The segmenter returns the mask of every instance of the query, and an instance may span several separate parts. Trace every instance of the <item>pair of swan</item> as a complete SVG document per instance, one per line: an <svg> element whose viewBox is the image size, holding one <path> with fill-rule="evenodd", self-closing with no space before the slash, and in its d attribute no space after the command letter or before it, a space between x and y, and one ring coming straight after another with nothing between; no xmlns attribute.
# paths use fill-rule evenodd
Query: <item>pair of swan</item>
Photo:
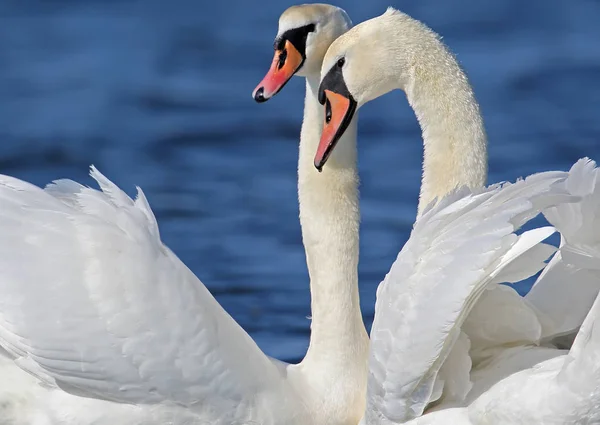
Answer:
<svg viewBox="0 0 600 425"><path fill-rule="evenodd" d="M262 102L276 94L295 71L296 66L286 67L281 55L297 57L293 64L307 64L296 74L306 76L306 100L300 147L299 188L301 208L317 196L323 197L313 203L328 206L331 197L339 196L339 190L333 189L331 194L323 195L323 188L356 174L355 158L356 128L355 111L370 100L393 89L403 89L421 124L424 142L424 169L419 206L419 214L434 198L446 195L452 188L463 185L472 188L482 187L487 175L486 137L478 106L466 77L452 56L434 33L422 24L392 9L382 17L363 23L335 41L327 53L320 78L319 70L326 48L331 42L331 31L321 22L324 16L342 29L350 22L343 11L332 7L310 5L292 8L282 15L273 65L254 93L255 99ZM590 172L587 185L572 190L589 197L578 204L579 215L562 210L563 215L550 218L570 241L554 258L527 298L538 308L532 308L509 288L496 286L480 300L464 326L469 338L461 341L464 351L469 351L475 363L471 379L475 382L472 390L468 378L462 380L462 402L470 402L502 378L549 358L563 355L566 351L536 346L543 340L575 331L582 322L596 296L600 284L595 266L574 267L572 261L563 261L561 255L575 247L578 251L584 239L588 253L594 260L599 256L594 246L600 239L594 236L581 238L581 228L591 229L597 210L592 204L595 175ZM312 30L297 50L288 40L285 44L280 40L297 28L302 32L308 27ZM521 261L513 280L519 280L539 270L539 261ZM578 288L567 288L568 276L575 273L579 276ZM325 176L311 180L315 176L311 154L315 153L314 164ZM311 229L310 220L302 221L304 240ZM551 253L542 244L537 255L542 260ZM588 224L575 229L569 223L585 220ZM541 409L536 412L538 421L548 413ZM501 386L496 386L490 393L499 396ZM322 134L318 122L326 116ZM317 102L326 103L325 115ZM348 193L357 188L345 185ZM322 165L329 160L330 171ZM453 393L456 388L448 388L448 393Z"/></svg>
<svg viewBox="0 0 600 425"><path fill-rule="evenodd" d="M94 168L91 173L101 192L64 179L42 189L8 176L0 176L0 228L6 242L0 245L0 367L0 417L9 424L315 424L398 423L415 418L416 423L493 421L496 414L559 418L580 418L598 400L590 399L598 379L596 305L564 315L564 333L572 332L587 317L569 353L548 348L550 360L523 370L494 385L467 408L446 409L420 416L433 401L448 403L472 393L469 374L472 358L482 364L512 358L497 343L518 340L533 348L542 336L556 336L558 327L550 312L544 324L522 307L522 299L495 283L520 279L538 271L552 251L540 242L553 231L543 227L516 237L515 230L542 210L565 238L557 265L593 272L598 262L585 250L596 242L591 232L598 196L595 191L598 172L592 162L579 161L569 173L542 173L512 185L482 189L483 180L471 182L473 191L436 193L444 197L437 205L427 207L423 188L419 216L409 240L380 286L370 345L360 315L357 284L358 240L358 208L355 137L356 121L346 123L344 133L335 129L336 147L320 157L329 161L318 174L312 158L320 143L321 129L306 126L337 115L342 99L330 101L327 115L318 103L320 80L309 71L317 67L330 44L351 26L343 11L325 5L292 9L281 18L278 44L297 62L288 69L280 49L274 71L307 73L307 98L300 150L299 187L302 229L311 282L312 304L311 342L305 359L299 365L287 365L267 357L211 296L207 289L160 240L158 225L142 191L134 201ZM395 11L351 29L330 47L325 64L336 50L361 41L360 28L402 31L403 26L415 22ZM505 327L480 328L473 316L482 304L495 311L493 297L506 305L518 305L519 317L502 317ZM536 393L555 397L557 413L528 409L529 398L514 406L508 396L520 397L523 383L530 384ZM349 55L342 74L349 92L360 106L365 101L345 71L353 64ZM544 278L536 283L540 300L548 299ZM323 88L326 97L335 92L336 85ZM562 285L551 285L552 289L567 292ZM328 43L316 38L329 33ZM524 381L520 374L533 375Z"/></svg>

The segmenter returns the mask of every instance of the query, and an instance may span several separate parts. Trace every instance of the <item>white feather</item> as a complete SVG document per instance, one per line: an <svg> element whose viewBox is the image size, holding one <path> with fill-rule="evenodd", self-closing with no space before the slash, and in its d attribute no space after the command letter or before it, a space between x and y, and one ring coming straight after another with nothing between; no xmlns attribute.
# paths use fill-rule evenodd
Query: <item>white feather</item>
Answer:
<svg viewBox="0 0 600 425"><path fill-rule="evenodd" d="M566 173L549 173L533 176L523 181L496 187L457 199L464 191L448 196L435 207L426 211L416 223L410 238L398 256L390 271L378 289L375 317L371 334L371 350L366 417L368 423L394 423L420 416L431 401L438 373L460 334L460 328L474 304L489 284L497 278L505 267L551 233L551 229L542 229L517 237L513 232L528 219L556 202L571 200L556 183L565 179ZM462 368L463 377L452 378L457 381L468 382L468 368Z"/></svg>
<svg viewBox="0 0 600 425"><path fill-rule="evenodd" d="M600 289L600 273L598 260L600 256L600 173L594 161L584 158L576 162L571 169L565 185L572 194L582 197L580 202L558 205L548 209L544 213L549 222L561 232L560 249L537 280L526 298L540 313L544 318L544 338L549 339L576 332L590 308Z"/></svg>
<svg viewBox="0 0 600 425"><path fill-rule="evenodd" d="M198 406L204 406L196 417L227 425L236 420L249 420L263 413L259 403L274 399L284 412L292 400L298 403L281 374L281 367L263 354L253 341L220 306L200 281L160 240L157 223L142 190L134 201L93 167L90 173L103 190L98 191L67 180L57 181L44 190L9 176L0 176L0 232L8 243L0 244L0 343L20 367L55 390L41 397L31 397L29 404L41 399L40 415L69 414L70 409L85 409L88 403L117 402L94 407L96 416L115 414L132 423L139 417L150 423L174 407L133 409L134 405L177 406L183 421ZM301 418L302 408L287 413ZM90 399L72 399L73 395ZM279 412L268 412L276 418Z"/></svg>

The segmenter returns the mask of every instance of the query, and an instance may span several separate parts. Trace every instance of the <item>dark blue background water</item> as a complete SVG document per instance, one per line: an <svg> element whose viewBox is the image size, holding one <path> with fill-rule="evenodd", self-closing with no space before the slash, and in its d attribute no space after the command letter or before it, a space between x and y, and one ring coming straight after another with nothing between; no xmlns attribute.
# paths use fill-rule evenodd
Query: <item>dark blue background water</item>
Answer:
<svg viewBox="0 0 600 425"><path fill-rule="evenodd" d="M0 171L43 185L56 178L68 177L91 185L87 172L91 163L131 194L136 183L144 189L159 220L163 240L192 268L222 304L268 354L291 361L301 358L307 348L309 327L309 292L297 212L296 169L304 84L296 77L276 99L257 106L249 94L269 66L279 13L292 4L286 1L214 1L3 0L0 6ZM566 169L578 158L587 155L600 160L600 2L593 0L482 1L478 0L406 0L392 4L435 28L455 52L470 76L485 117L490 143L490 182L509 180L541 170ZM415 216L422 150L418 125L401 92L395 92L371 103L362 110L359 135L362 223L360 276L363 310L368 322L372 319L375 289L405 241ZM373 0L341 3L356 23L383 13L389 2Z"/></svg>

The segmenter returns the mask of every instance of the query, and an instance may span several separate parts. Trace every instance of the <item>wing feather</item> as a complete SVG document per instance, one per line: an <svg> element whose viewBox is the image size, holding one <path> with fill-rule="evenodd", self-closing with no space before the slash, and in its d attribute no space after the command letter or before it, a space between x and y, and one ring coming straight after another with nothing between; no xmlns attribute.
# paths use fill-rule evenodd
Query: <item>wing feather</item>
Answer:
<svg viewBox="0 0 600 425"><path fill-rule="evenodd" d="M460 335L460 327L475 302L490 283L499 278L501 271L551 233L547 228L531 235L518 237L513 232L543 209L555 204L572 200L564 190L565 173L553 172L535 175L514 184L498 185L471 194L463 189L442 199L435 207L428 208L416 223L410 237L378 289L375 317L371 333L371 348L366 417L368 423L379 424L398 423L421 415L434 394L438 372ZM453 377L460 386L454 389L459 392L467 387L468 377ZM464 363L457 357L453 357L452 362ZM461 366L462 373L468 374L468 368ZM448 376L442 374L441 378L448 380Z"/></svg>
<svg viewBox="0 0 600 425"><path fill-rule="evenodd" d="M157 223L147 200L140 188L135 202L92 166L91 175L103 190L98 191L68 180L56 181L44 190L14 178L0 175L0 232L3 236L0 254L0 344L22 367L42 380L77 394L129 403L152 403L168 401L187 406L202 402L232 410L242 400L274 386L281 381L278 368L220 306L199 279L161 242Z"/></svg>
<svg viewBox="0 0 600 425"><path fill-rule="evenodd" d="M600 169L596 168L596 163L587 158L582 158L571 167L566 185L570 193L582 197L579 202L560 204L546 210L544 214L548 220L561 234L560 248L534 284L533 288L525 297L541 314L545 322L543 338L550 339L575 333L584 320L600 290L600 271L598 267L600 256Z"/></svg>

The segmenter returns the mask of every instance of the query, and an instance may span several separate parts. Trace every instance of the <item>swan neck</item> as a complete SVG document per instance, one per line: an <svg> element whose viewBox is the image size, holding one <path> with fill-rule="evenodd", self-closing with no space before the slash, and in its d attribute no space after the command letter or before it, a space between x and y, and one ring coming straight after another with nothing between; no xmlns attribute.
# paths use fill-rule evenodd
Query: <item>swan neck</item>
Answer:
<svg viewBox="0 0 600 425"><path fill-rule="evenodd" d="M406 89L407 98L415 113L422 131L424 149L422 181L418 209L418 216L422 213L425 207L433 200L444 196L457 187L464 186L474 189L485 185L487 178L487 139L478 103L465 74L451 53L441 45L439 50L435 54L423 56L436 58L434 63L417 63L412 70L411 80Z"/></svg>
<svg viewBox="0 0 600 425"><path fill-rule="evenodd" d="M362 319L359 302L358 283L359 225L358 183L356 161L356 123L352 123L320 174L314 166L314 157L320 139L322 124L324 117L323 106L319 104L317 94L319 78L307 78L304 118L301 133L298 173L298 185L302 238L305 246L311 293L311 337L309 349L303 364L307 366L314 364L335 363L335 369L352 366L362 362L366 365L368 339Z"/></svg>

